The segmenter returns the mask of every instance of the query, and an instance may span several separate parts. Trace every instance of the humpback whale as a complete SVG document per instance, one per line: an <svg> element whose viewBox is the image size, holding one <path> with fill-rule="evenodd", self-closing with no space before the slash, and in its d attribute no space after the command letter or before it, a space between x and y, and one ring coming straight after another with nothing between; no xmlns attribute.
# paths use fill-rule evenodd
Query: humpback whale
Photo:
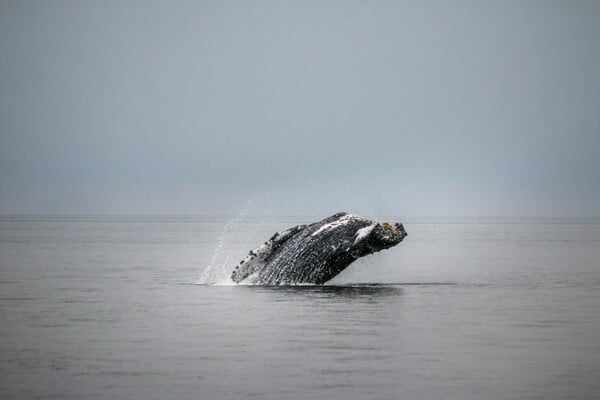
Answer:
<svg viewBox="0 0 600 400"><path fill-rule="evenodd" d="M248 255L233 271L231 277L235 283L246 283L270 285L322 284L332 279L354 261L360 257L392 247L401 242L408 235L401 223L375 222L359 216L342 212L308 225L299 225L275 234L266 242L256 249L250 251Z"/></svg>

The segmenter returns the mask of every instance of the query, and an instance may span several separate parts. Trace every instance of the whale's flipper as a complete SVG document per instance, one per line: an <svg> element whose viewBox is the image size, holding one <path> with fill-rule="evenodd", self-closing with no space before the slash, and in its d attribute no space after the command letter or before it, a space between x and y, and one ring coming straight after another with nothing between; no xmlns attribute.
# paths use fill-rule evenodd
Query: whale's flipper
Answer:
<svg viewBox="0 0 600 400"><path fill-rule="evenodd" d="M288 240L304 229L307 225L299 225L282 232L275 233L269 240L259 247L254 250L251 250L248 255L234 270L231 276L232 279L235 283L239 283L263 267L265 259L268 257L279 248Z"/></svg>

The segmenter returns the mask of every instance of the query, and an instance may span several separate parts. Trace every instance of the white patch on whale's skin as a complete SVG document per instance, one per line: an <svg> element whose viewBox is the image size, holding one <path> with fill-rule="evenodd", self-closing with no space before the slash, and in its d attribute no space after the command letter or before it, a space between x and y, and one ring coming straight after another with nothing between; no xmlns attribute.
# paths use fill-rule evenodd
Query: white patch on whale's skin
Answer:
<svg viewBox="0 0 600 400"><path fill-rule="evenodd" d="M374 223L370 225L360 229L356 232L356 237L353 245L355 245L361 241L369 235L375 227L377 223Z"/></svg>
<svg viewBox="0 0 600 400"><path fill-rule="evenodd" d="M336 228L347 224L353 220L368 221L363 218L353 214L346 214L341 217L337 220L327 224L325 224L312 234L311 236L315 236L324 231Z"/></svg>

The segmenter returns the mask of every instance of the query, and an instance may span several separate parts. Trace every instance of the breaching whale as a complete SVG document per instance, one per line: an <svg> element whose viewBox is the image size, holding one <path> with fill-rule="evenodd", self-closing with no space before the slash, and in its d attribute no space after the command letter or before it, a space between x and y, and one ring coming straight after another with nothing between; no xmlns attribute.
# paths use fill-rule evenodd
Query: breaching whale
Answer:
<svg viewBox="0 0 600 400"><path fill-rule="evenodd" d="M255 250L250 251L248 255L234 270L230 278L237 283L249 283L269 285L322 284L332 279L354 261L360 257L392 247L401 242L407 235L402 224L398 223L392 224L385 222L379 223L354 215L343 212L308 225L299 225L284 231L276 233L266 242Z"/></svg>

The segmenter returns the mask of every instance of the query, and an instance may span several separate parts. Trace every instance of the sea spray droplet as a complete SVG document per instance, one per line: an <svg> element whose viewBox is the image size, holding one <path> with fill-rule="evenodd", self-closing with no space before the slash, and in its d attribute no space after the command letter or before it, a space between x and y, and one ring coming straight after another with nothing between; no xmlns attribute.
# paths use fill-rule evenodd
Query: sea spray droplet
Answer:
<svg viewBox="0 0 600 400"><path fill-rule="evenodd" d="M209 264L201 274L197 283L202 284L208 284L212 285L217 284L226 284L229 280L229 272L230 256L224 253L232 226L241 221L246 217L249 211L252 201L248 200L243 210L237 215L228 220L225 224L221 233L218 238L214 253Z"/></svg>

